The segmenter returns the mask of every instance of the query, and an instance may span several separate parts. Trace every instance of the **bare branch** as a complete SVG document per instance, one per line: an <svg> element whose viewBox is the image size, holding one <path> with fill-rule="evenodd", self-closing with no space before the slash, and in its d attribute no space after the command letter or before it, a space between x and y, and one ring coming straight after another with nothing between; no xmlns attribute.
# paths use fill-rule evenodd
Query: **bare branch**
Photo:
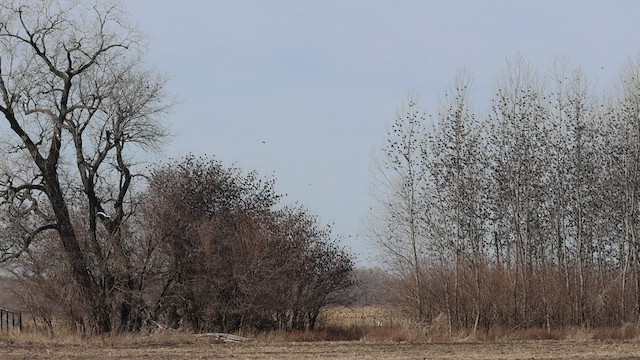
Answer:
<svg viewBox="0 0 640 360"><path fill-rule="evenodd" d="M15 259L19 258L24 252L28 250L31 244L36 237L40 234L46 231L51 230L57 230L57 225L53 223L49 224L43 225L28 234L25 238L19 249L12 251L2 249L0 256L0 263L4 263L9 261Z"/></svg>

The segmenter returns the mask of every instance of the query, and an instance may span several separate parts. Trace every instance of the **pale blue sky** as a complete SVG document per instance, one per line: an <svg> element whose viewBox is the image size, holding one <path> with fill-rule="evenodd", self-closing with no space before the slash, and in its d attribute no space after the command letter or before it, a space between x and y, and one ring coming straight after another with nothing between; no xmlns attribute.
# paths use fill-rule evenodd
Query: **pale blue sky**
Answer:
<svg viewBox="0 0 640 360"><path fill-rule="evenodd" d="M361 228L371 201L369 167L372 149L383 142L387 126L392 120L396 109L410 89L417 91L425 104L433 106L450 83L457 68L465 66L475 77L475 106L480 114L487 106L494 79L505 63L505 59L519 52L544 71L549 67L554 57L561 56L580 66L600 85L606 85L615 79L619 67L640 50L640 1L451 1L297 0L283 1L129 0L125 2L133 21L150 36L148 62L170 76L169 91L181 101L167 119L177 135L166 151L167 156L177 157L189 153L214 155L227 164L237 163L241 168L277 177L277 191L288 194L286 202L299 201L319 216L322 222L335 224L334 230L359 257L359 264L367 264L371 250Z"/></svg>

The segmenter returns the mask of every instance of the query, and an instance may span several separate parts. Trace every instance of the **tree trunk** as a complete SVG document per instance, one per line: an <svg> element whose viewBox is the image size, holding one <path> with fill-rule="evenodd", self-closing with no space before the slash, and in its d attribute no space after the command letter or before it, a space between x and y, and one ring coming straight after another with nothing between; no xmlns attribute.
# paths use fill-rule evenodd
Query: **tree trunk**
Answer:
<svg viewBox="0 0 640 360"><path fill-rule="evenodd" d="M99 287L95 280L90 273L88 264L80 246L73 227L70 215L59 184L55 169L43 172L47 194L51 202L52 208L56 217L59 236L68 260L71 266L72 273L75 280L81 288L80 293L84 295L84 299L91 309L92 321L94 325L94 330L98 333L107 333L111 331L111 320L109 308L104 292L100 291Z"/></svg>

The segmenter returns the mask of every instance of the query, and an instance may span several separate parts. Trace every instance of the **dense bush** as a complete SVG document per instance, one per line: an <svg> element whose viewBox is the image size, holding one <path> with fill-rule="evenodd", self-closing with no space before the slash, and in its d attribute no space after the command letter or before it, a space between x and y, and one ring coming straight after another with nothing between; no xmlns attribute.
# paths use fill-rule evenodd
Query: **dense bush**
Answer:
<svg viewBox="0 0 640 360"><path fill-rule="evenodd" d="M277 329L302 329L314 327L320 309L332 303L342 301L341 293L351 285L352 259L332 241L330 228L320 228L315 218L301 208L286 208L275 210L279 197L273 190L273 181L260 179L256 173L242 174L238 169L226 168L218 161L188 157L181 161L162 166L153 172L145 209L146 233L158 246L158 293L153 310L153 318L166 322L173 328L184 327L198 330Z"/></svg>

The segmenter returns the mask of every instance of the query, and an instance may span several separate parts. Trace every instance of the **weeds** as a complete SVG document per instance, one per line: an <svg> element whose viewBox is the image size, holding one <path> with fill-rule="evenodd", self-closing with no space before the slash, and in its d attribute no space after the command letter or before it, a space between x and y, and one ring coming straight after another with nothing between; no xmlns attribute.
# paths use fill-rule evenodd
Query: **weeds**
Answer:
<svg viewBox="0 0 640 360"><path fill-rule="evenodd" d="M375 343L415 343L438 342L482 342L528 340L566 340L573 341L596 340L625 340L640 339L640 329L629 322L618 327L571 327L555 329L533 328L509 328L502 326L494 326L487 329L475 331L469 328L451 333L445 319L437 317L435 322L427 325L416 323L388 313L383 314L388 321L375 320L382 314L379 309L368 312L377 318L368 318L364 309L356 309L350 312L340 308L335 314L325 314L322 325L314 330L280 330L254 334L251 338L259 342L272 343L318 342L327 341L361 341ZM186 331L159 330L154 332L145 332L114 335L87 337L68 331L62 326L58 326L52 334L27 327L25 331L0 334L0 342L8 342L20 344L39 344L46 345L124 347L155 346L172 346L202 343L215 344L221 341ZM351 319L335 315L350 315Z"/></svg>

